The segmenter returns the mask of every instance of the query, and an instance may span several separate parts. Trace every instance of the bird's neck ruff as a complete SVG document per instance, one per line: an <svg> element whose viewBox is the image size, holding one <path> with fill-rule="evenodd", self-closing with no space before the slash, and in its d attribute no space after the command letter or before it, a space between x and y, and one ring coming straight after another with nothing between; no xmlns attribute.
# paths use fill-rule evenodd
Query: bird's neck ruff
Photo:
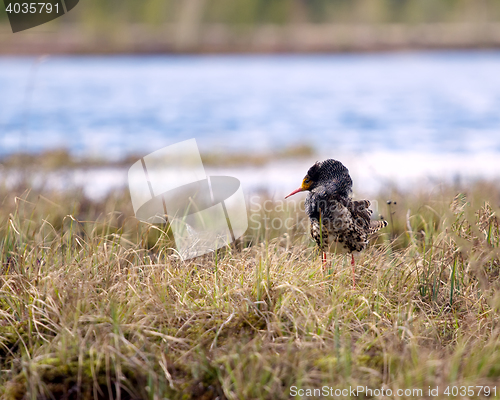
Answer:
<svg viewBox="0 0 500 400"><path fill-rule="evenodd" d="M331 200L335 200L340 202L343 204L347 202L351 199L352 195L352 189L333 180L323 185L317 186L311 190L311 195L316 195L315 197L323 198L327 198Z"/></svg>

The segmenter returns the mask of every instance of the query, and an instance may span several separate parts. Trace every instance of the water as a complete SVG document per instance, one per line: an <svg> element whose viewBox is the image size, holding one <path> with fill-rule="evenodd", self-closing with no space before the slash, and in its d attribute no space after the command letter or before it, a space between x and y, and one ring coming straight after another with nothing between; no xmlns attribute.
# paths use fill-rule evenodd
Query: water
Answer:
<svg viewBox="0 0 500 400"><path fill-rule="evenodd" d="M271 151L297 144L307 144L319 151L316 158L333 157L341 160L361 179L385 181L434 174L498 177L500 169L500 52L449 52L348 55L278 56L177 56L50 57L43 59L0 57L0 155L20 151L34 152L52 148L66 148L75 154L118 159L132 153L147 153L181 140L195 138L203 151ZM294 182L301 178L311 160L287 164L286 172ZM274 173L262 169L263 178L255 184L265 184L266 175L277 177L284 174L282 165L274 165Z"/></svg>
<svg viewBox="0 0 500 400"><path fill-rule="evenodd" d="M304 56L210 56L50 57L39 63L33 58L0 58L0 150L3 154L18 151L36 151L56 147L66 147L74 153L118 157L133 152L149 152L176 141L195 137L203 149L271 150L299 143L308 143L317 149L353 152L389 151L456 152L466 153L488 151L500 152L500 52L438 52L399 54Z"/></svg>

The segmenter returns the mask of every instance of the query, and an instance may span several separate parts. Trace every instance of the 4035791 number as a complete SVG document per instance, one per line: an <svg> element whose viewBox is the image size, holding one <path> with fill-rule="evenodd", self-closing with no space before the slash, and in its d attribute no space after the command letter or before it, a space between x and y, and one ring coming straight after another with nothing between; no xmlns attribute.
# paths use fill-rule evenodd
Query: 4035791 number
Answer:
<svg viewBox="0 0 500 400"><path fill-rule="evenodd" d="M443 393L444 395L451 396L471 397L482 396L496 396L497 393L496 386L491 387L489 386L447 386Z"/></svg>
<svg viewBox="0 0 500 400"><path fill-rule="evenodd" d="M6 8L6 13L23 14L33 14L46 12L44 13L50 13L55 12L57 15L59 12L59 4L55 4L42 2L38 3L13 3L8 4Z"/></svg>

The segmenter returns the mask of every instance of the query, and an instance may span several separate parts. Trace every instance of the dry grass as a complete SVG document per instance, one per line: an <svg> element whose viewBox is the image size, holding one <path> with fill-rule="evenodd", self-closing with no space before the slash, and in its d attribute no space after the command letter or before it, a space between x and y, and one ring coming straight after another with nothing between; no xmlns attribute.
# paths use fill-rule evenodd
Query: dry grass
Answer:
<svg viewBox="0 0 500 400"><path fill-rule="evenodd" d="M39 152L41 153L19 153L7 154L0 158L0 166L10 171L18 169L21 170L26 166L47 172L57 170L61 171L70 169L119 167L128 169L130 165L147 154L132 154L115 161L111 161L104 158L87 157L77 158L72 155L68 149L61 148ZM296 144L282 149L278 149L272 152L231 152L230 154L222 152L207 152L200 154L204 165L220 167L251 166L261 166L279 160L294 160L314 157L315 153L315 149L309 145L305 144Z"/></svg>
<svg viewBox="0 0 500 400"><path fill-rule="evenodd" d="M356 288L352 288L350 264L340 256L334 257L332 265L324 272L317 252L301 225L276 229L259 217L284 218L296 215L294 209L255 213L247 237L231 248L221 249L217 254L183 262L176 257L168 234L133 219L127 193L115 193L101 203L90 202L77 193L66 194L0 191L0 395L5 399L87 399L91 398L152 399L285 399L291 396L290 387L318 389L324 385L342 389L358 386L391 389L423 389L423 398L431 398L427 389L438 385L441 398L447 385L495 385L500 376L499 306L499 219L500 191L492 184L477 184L459 197L453 188L440 188L429 194L390 192L393 223L358 260Z"/></svg>

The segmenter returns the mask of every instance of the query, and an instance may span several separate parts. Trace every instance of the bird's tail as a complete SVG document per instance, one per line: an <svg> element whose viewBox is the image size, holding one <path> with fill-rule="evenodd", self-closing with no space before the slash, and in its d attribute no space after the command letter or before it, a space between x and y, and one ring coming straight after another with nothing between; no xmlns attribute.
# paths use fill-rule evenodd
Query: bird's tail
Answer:
<svg viewBox="0 0 500 400"><path fill-rule="evenodd" d="M380 221L376 220L374 221L370 221L370 228L369 234L374 233L388 225L388 222L384 220Z"/></svg>

